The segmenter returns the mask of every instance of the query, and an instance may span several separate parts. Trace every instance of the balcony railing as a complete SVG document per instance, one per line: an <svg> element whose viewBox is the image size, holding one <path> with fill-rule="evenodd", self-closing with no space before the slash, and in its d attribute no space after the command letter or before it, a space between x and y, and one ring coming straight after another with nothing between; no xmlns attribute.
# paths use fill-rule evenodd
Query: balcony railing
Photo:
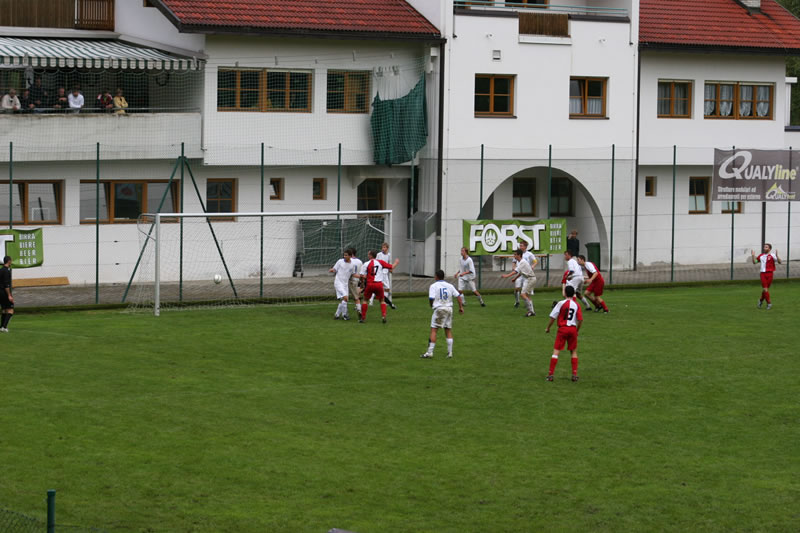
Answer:
<svg viewBox="0 0 800 533"><path fill-rule="evenodd" d="M114 30L114 6L115 0L0 0L0 26L97 30Z"/></svg>
<svg viewBox="0 0 800 533"><path fill-rule="evenodd" d="M496 0L455 0L454 9L468 9L474 11L483 10L487 11L530 12L534 11L572 15L579 15L603 17L613 17L624 18L629 16L627 8L599 7L584 5L564 5L552 4L545 0L538 2L531 0L504 1Z"/></svg>

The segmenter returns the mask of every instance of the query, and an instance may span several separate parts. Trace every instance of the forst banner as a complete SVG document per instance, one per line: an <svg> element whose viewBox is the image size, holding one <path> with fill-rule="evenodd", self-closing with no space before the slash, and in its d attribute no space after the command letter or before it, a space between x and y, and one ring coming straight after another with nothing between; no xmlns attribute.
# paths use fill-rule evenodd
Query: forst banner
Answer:
<svg viewBox="0 0 800 533"><path fill-rule="evenodd" d="M27 268L39 266L43 265L43 245L42 228L31 230L24 230L4 229L0 230L0 242L2 242L4 251L2 255L7 255L12 257L12 268Z"/></svg>
<svg viewBox="0 0 800 533"><path fill-rule="evenodd" d="M521 241L525 241L528 245L528 251L540 254L554 254L563 253L566 248L566 219L545 219L536 221L514 220L463 220L463 246L467 248L470 255L511 255Z"/></svg>
<svg viewBox="0 0 800 533"><path fill-rule="evenodd" d="M787 150L764 150L748 149L726 150L715 149L711 200L716 201L795 201L797 198L795 190L797 177L800 170L800 153L793 153Z"/></svg>

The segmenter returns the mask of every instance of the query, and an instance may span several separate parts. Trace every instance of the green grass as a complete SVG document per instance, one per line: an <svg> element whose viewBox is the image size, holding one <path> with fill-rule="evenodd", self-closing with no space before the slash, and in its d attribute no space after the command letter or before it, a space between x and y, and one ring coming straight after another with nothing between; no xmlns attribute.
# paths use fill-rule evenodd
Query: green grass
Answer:
<svg viewBox="0 0 800 533"><path fill-rule="evenodd" d="M780 283L772 288L776 307L769 312L755 308L759 287L753 285L608 292L611 315L588 314L580 336L580 384L569 382L569 357L561 357L554 384L545 382L554 333L544 333L553 292L535 296L539 317L525 320L510 295L490 295L484 309L471 296L465 315L455 317L455 359L446 360L443 334L433 360L421 360L431 315L425 298L401 299L384 326L374 306L366 324L331 320L335 304L165 313L161 318L108 311L16 315L0 356L0 507L43 518L46 489L57 489L57 522L98 527L114 532L323 532L335 526L359 532L702 531L796 531L800 518L800 431L796 302L800 297L800 284Z"/></svg>

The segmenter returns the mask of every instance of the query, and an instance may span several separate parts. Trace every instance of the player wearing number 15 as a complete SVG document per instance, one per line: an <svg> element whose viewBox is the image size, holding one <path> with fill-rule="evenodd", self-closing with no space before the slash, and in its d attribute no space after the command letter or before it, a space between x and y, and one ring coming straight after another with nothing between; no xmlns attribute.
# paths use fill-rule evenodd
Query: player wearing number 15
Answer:
<svg viewBox="0 0 800 533"><path fill-rule="evenodd" d="M400 263L398 258L391 264L376 258L377 254L376 250L368 250L368 261L362 265L361 275L365 276L366 284L362 306L361 316L358 322L365 322L368 306L367 302L373 295L377 297L380 302L382 317L382 321L386 324L386 312L387 306L384 300L384 280L388 274Z"/></svg>
<svg viewBox="0 0 800 533"><path fill-rule="evenodd" d="M550 320L545 330L548 334L554 321L558 320L558 328L549 370L547 381L553 381L553 376L560 352L566 346L570 350L572 358L572 381L578 381L578 363L577 346L578 332L582 323L582 312L581 307L574 298L575 290L573 286L567 285L564 289L566 298L556 304L550 314Z"/></svg>
<svg viewBox="0 0 800 533"><path fill-rule="evenodd" d="M427 351L420 356L424 358L432 358L437 336L437 329L444 329L447 343L447 358L453 358L452 318L453 314L453 298L458 299L459 313L463 313L463 295L452 285L444 280L445 275L443 270L438 270L435 274L435 282L429 287L429 301L433 311L429 343Z"/></svg>

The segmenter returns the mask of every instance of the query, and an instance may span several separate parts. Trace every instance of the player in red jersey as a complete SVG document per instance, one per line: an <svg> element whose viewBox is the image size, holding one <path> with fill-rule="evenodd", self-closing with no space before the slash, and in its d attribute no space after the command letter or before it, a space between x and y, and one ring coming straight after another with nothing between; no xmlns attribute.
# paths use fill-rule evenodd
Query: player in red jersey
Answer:
<svg viewBox="0 0 800 533"><path fill-rule="evenodd" d="M594 304L596 313L602 309L605 314L610 312L602 297L604 286L604 279L595 264L589 261L582 255L578 255L577 260L581 267L585 268L589 277L586 279L587 287L584 291L585 296Z"/></svg>
<svg viewBox="0 0 800 533"><path fill-rule="evenodd" d="M552 325L557 319L558 328L549 370L547 381L553 381L553 376L560 352L565 346L571 351L572 381L577 383L578 379L577 371L578 365L577 344L578 332L582 323L582 309L574 297L575 289L571 285L567 285L564 290L567 298L559 302L554 307L550 314L550 320L545 330L548 334Z"/></svg>
<svg viewBox="0 0 800 533"><path fill-rule="evenodd" d="M758 307L761 308L764 300L766 299L768 311L772 306L769 291L773 278L775 269L775 263L781 264L782 262L776 251L772 251L772 245L766 242L763 247L763 253L756 256L753 250L751 250L751 257L754 264L760 263L760 274L762 289L761 296L758 303Z"/></svg>
<svg viewBox="0 0 800 533"><path fill-rule="evenodd" d="M397 259L391 264L382 260L376 259L377 253L375 250L368 250L368 261L362 265L361 275L365 277L366 283L359 322L363 323L365 321L368 307L368 302L371 296L375 295L380 303L383 323L386 323L386 311L387 307L384 297L384 281L389 272L393 270L399 263L399 259Z"/></svg>

